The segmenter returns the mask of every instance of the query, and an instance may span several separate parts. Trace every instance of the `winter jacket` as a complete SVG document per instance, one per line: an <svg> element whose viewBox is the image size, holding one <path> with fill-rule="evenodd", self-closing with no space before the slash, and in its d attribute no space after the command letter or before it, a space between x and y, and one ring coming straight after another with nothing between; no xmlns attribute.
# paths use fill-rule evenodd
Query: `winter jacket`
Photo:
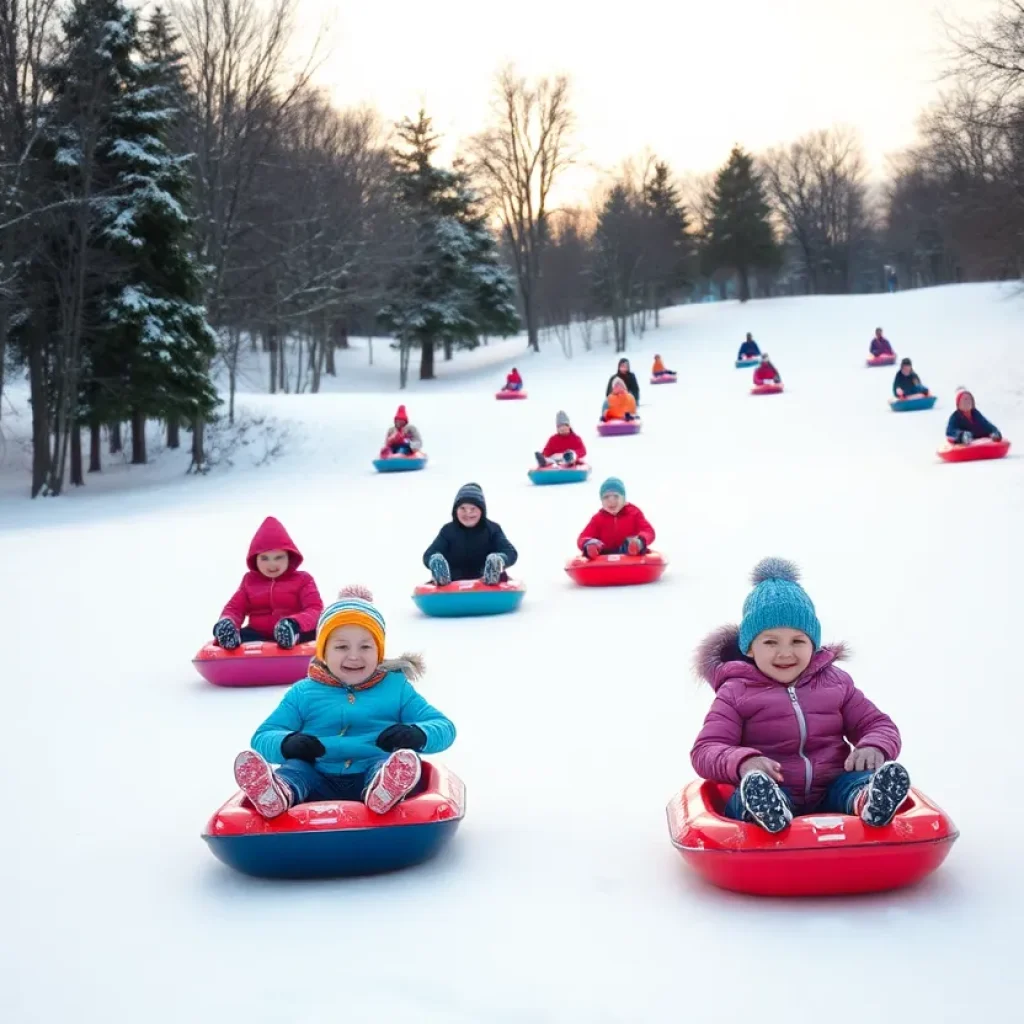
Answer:
<svg viewBox="0 0 1024 1024"><path fill-rule="evenodd" d="M627 502L618 513L614 515L603 508L596 513L581 533L577 541L578 547L582 551L587 540L597 540L601 542L603 554L617 552L628 538L636 536L641 537L649 548L655 539L655 531L638 507Z"/></svg>
<svg viewBox="0 0 1024 1024"><path fill-rule="evenodd" d="M386 435L385 446L394 450L407 443L413 452L419 451L422 447L422 438L417 428L411 424L407 423L400 429L394 426L390 427Z"/></svg>
<svg viewBox="0 0 1024 1024"><path fill-rule="evenodd" d="M503 555L506 568L513 566L517 559L517 552L505 536L501 527L483 516L474 528L465 528L453 514L453 520L443 526L433 542L423 555L423 564L429 568L430 557L436 553L442 554L448 563L453 581L479 579L483 574L487 554L496 553Z"/></svg>
<svg viewBox="0 0 1024 1024"><path fill-rule="evenodd" d="M870 353L872 357L877 357L883 355L894 355L892 347L889 341L883 337L881 338L876 336L872 338L870 345Z"/></svg>
<svg viewBox="0 0 1024 1024"><path fill-rule="evenodd" d="M738 354L738 360L743 360L761 356L759 347L755 341L750 340L744 342L740 347Z"/></svg>
<svg viewBox="0 0 1024 1024"><path fill-rule="evenodd" d="M298 624L299 632L315 631L324 604L311 574L298 571L304 558L278 519L269 516L260 526L250 544L247 561L250 571L245 574L238 589L222 610L221 617L229 619L241 628L247 617L252 628L270 637L281 618L293 618ZM280 549L289 553L288 569L277 578L267 578L257 568L257 558L260 553Z"/></svg>
<svg viewBox="0 0 1024 1024"><path fill-rule="evenodd" d="M549 438L542 452L544 458L550 458L568 451L574 451L579 460L583 460L587 455L585 444L575 432L571 430L567 435L556 433Z"/></svg>
<svg viewBox="0 0 1024 1024"><path fill-rule="evenodd" d="M907 375L899 371L895 376L893 384L893 394L897 397L910 397L914 395L923 394L927 392L927 388L924 387L918 375L914 373ZM902 391L902 396L898 393Z"/></svg>
<svg viewBox="0 0 1024 1024"><path fill-rule="evenodd" d="M999 433L998 429L975 408L969 413L956 409L950 417L947 425L946 438L954 442L963 431L969 431L975 439L990 437L994 434Z"/></svg>
<svg viewBox="0 0 1024 1024"><path fill-rule="evenodd" d="M638 405L640 398L640 390L638 381L636 375L631 371L626 372L613 374L609 379L606 388L606 396L611 395L613 382L617 378L621 379L625 385L628 393L632 395Z"/></svg>
<svg viewBox="0 0 1024 1024"><path fill-rule="evenodd" d="M411 682L422 672L422 663L416 655L382 662L380 668L388 672L378 683L363 689L329 685L307 678L293 685L270 716L259 726L251 740L251 747L269 762L282 764L281 742L292 732L301 732L318 737L327 752L314 763L317 770L331 775L365 773L388 754L376 745L376 739L383 730L398 723L418 726L426 734L427 742L422 752L428 754L440 752L452 746L456 733L453 723L417 693Z"/></svg>
<svg viewBox="0 0 1024 1024"><path fill-rule="evenodd" d="M671 373L672 371L667 370L662 359L658 356L654 361L652 367L652 376L654 375Z"/></svg>
<svg viewBox="0 0 1024 1024"><path fill-rule="evenodd" d="M628 412L636 416L637 404L635 398L626 390L625 392L613 392L607 396L602 409L602 419L607 420L622 420Z"/></svg>
<svg viewBox="0 0 1024 1024"><path fill-rule="evenodd" d="M769 383L781 383L781 379L775 367L769 362L763 362L755 369L753 377L754 385L759 386Z"/></svg>
<svg viewBox="0 0 1024 1024"><path fill-rule="evenodd" d="M517 370L514 370L507 375L505 385L505 389L510 389L514 386L522 387L523 383L523 379Z"/></svg>
<svg viewBox="0 0 1024 1024"><path fill-rule="evenodd" d="M789 687L766 678L738 649L738 629L728 626L710 635L698 650L696 668L715 691L715 698L690 754L696 773L707 780L736 785L740 778L740 766L747 758L760 755L778 761L782 767L783 785L790 793L797 809L817 807L830 784L845 771L844 763L852 746L875 746L887 760L897 758L901 748L900 734L895 724L858 690L850 676L834 664L844 656L843 646L825 648L815 653L803 674Z"/></svg>

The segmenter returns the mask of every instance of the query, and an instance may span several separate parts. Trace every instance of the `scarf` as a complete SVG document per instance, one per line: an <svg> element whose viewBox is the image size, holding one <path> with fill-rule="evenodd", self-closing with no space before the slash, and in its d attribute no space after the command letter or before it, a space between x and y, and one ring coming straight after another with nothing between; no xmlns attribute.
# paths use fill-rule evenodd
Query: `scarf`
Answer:
<svg viewBox="0 0 1024 1024"><path fill-rule="evenodd" d="M332 673L324 662L314 657L310 662L306 677L313 681L326 685L344 689L348 692L349 703L355 703L355 692L369 689L381 681L388 674L386 670L379 668L366 680L360 683L351 685L343 682Z"/></svg>

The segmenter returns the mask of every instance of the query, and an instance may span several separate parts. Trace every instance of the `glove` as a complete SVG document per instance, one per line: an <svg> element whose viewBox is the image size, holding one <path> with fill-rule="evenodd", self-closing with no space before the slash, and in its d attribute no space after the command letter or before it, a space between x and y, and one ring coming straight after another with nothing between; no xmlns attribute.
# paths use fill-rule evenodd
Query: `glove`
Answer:
<svg viewBox="0 0 1024 1024"><path fill-rule="evenodd" d="M298 640L299 634L299 629L297 621L291 618L283 618L276 625L274 631L274 638L278 645L283 649L290 649L294 647Z"/></svg>
<svg viewBox="0 0 1024 1024"><path fill-rule="evenodd" d="M595 539L589 539L584 542L583 549L583 553L584 557L591 560L597 557L601 554L602 546L601 542Z"/></svg>
<svg viewBox="0 0 1024 1024"><path fill-rule="evenodd" d="M897 388L896 391L896 395L899 399L904 397L904 392L901 388Z"/></svg>
<svg viewBox="0 0 1024 1024"><path fill-rule="evenodd" d="M422 750L427 741L426 732L416 725L396 724L383 730L376 739L376 745L386 752L392 752L399 749Z"/></svg>
<svg viewBox="0 0 1024 1024"><path fill-rule="evenodd" d="M451 582L451 573L449 565L444 556L439 553L435 553L430 558L428 564L435 585L440 586L448 586Z"/></svg>
<svg viewBox="0 0 1024 1024"><path fill-rule="evenodd" d="M640 536L627 538L627 553L630 555L640 555L644 553L646 549L646 543Z"/></svg>
<svg viewBox="0 0 1024 1024"><path fill-rule="evenodd" d="M491 553L486 557L483 575L483 580L486 585L495 585L500 582L500 578L504 570L505 562L504 557L498 553Z"/></svg>
<svg viewBox="0 0 1024 1024"><path fill-rule="evenodd" d="M627 412L624 416L625 422L629 422L636 418L635 417L634 414Z"/></svg>
<svg viewBox="0 0 1024 1024"><path fill-rule="evenodd" d="M573 451L566 451L563 456L563 460L565 464L570 466L575 464L577 460L577 454Z"/></svg>
<svg viewBox="0 0 1024 1024"><path fill-rule="evenodd" d="M229 650L237 648L241 642L241 636L240 631L233 621L227 618L222 618L217 622L213 628L213 635L222 648Z"/></svg>
<svg viewBox="0 0 1024 1024"><path fill-rule="evenodd" d="M320 740L314 736L299 732L292 732L281 743L281 750L283 758L300 760L312 764L318 757L322 757L326 752L326 748Z"/></svg>
<svg viewBox="0 0 1024 1024"><path fill-rule="evenodd" d="M1002 440L1002 434L997 430L990 435L990 439L994 442L998 442Z"/></svg>
<svg viewBox="0 0 1024 1024"><path fill-rule="evenodd" d="M970 444L973 440L973 434L968 431L962 431L960 437L961 443L966 445Z"/></svg>

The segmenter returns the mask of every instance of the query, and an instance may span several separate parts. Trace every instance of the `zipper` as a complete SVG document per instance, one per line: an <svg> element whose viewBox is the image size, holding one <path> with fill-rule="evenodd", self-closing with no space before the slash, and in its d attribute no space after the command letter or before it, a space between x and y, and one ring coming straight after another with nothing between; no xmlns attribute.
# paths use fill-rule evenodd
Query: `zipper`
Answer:
<svg viewBox="0 0 1024 1024"><path fill-rule="evenodd" d="M807 737L807 730L806 721L794 687L790 685L787 689L797 720L800 734L799 755L804 762L805 770L805 777L804 800L808 798L811 788L813 776L813 770L811 762L805 753L805 745Z"/></svg>

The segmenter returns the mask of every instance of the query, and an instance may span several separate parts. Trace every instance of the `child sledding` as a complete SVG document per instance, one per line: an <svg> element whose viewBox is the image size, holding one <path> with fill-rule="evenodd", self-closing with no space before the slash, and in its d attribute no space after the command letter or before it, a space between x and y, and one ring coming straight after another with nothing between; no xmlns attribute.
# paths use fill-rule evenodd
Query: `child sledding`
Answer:
<svg viewBox="0 0 1024 1024"><path fill-rule="evenodd" d="M901 360L900 369L895 375L892 387L893 397L890 401L892 409L899 412L929 409L935 405L936 397L931 395L929 389L923 385L912 364L910 358L906 357Z"/></svg>
<svg viewBox="0 0 1024 1024"><path fill-rule="evenodd" d="M609 391L603 403L598 430L602 435L627 434L640 432L640 420L637 414L637 401L628 390L624 381L617 377L612 380Z"/></svg>
<svg viewBox="0 0 1024 1024"><path fill-rule="evenodd" d="M381 450L380 457L385 458L398 455L405 456L410 456L420 452L422 448L422 439L420 433L416 427L410 423L405 405L400 405L396 411L392 426L388 428L384 445Z"/></svg>
<svg viewBox="0 0 1024 1024"><path fill-rule="evenodd" d="M954 411L949 418L946 431L946 445L938 450L939 457L947 462L963 462L996 459L1004 457L1009 452L1010 442L1004 439L1001 433L976 407L972 393L962 387L956 390Z"/></svg>
<svg viewBox="0 0 1024 1024"><path fill-rule="evenodd" d="M881 327L875 329L875 333L869 345L869 353L868 366L875 366L892 365L895 361L896 356L891 344L884 336Z"/></svg>
<svg viewBox="0 0 1024 1024"><path fill-rule="evenodd" d="M745 341L741 345L738 351L736 362L737 368L747 367L756 364L760 357L761 353L758 345L750 332L747 332Z"/></svg>
<svg viewBox="0 0 1024 1024"><path fill-rule="evenodd" d="M773 394L781 392L783 388L780 374L770 359L769 355L765 352L760 356L760 361L753 374L753 387L751 393L756 395L765 394Z"/></svg>
<svg viewBox="0 0 1024 1024"><path fill-rule="evenodd" d="M524 388L523 380L517 368L513 367L509 374L507 375L505 383L501 389L497 392L495 397L500 400L519 400L527 398L527 394Z"/></svg>
<svg viewBox="0 0 1024 1024"><path fill-rule="evenodd" d="M570 467L583 462L586 456L586 448L584 442L572 429L567 412L559 411L556 415L556 431L548 440L542 451L534 452L538 467L561 466Z"/></svg>
<svg viewBox="0 0 1024 1024"><path fill-rule="evenodd" d="M666 368L661 356L657 354L654 357L651 374L651 384L675 383L677 379L677 373Z"/></svg>

